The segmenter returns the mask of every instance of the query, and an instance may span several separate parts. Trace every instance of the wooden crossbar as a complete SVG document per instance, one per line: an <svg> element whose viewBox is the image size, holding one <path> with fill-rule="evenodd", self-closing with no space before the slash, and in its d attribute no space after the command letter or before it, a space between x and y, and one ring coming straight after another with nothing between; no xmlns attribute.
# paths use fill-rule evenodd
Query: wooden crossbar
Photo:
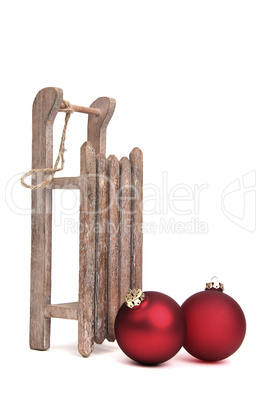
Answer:
<svg viewBox="0 0 261 402"><path fill-rule="evenodd" d="M45 306L45 317L48 318L62 318L67 319L78 320L78 302L71 302L73 303L68 303L48 305Z"/></svg>
<svg viewBox="0 0 261 402"><path fill-rule="evenodd" d="M71 106L74 110L76 112L81 113L90 114L94 115L99 116L100 112L100 110L96 108L87 107L79 106L71 104ZM65 109L66 107L65 103L63 101L60 106L60 109Z"/></svg>
<svg viewBox="0 0 261 402"><path fill-rule="evenodd" d="M48 189L80 189L80 177L63 177L61 178L53 178L51 182L45 187Z"/></svg>

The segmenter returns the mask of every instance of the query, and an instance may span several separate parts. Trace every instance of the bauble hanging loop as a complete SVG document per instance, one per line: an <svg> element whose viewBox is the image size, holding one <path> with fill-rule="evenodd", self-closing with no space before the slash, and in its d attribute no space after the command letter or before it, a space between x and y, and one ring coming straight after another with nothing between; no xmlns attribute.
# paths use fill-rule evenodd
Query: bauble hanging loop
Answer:
<svg viewBox="0 0 261 402"><path fill-rule="evenodd" d="M128 306L126 307L132 308L141 304L141 302L145 299L145 295L142 291L142 290L137 288L137 289L130 290L126 295L125 298L125 304Z"/></svg>
<svg viewBox="0 0 261 402"><path fill-rule="evenodd" d="M206 283L205 291L206 290L215 289L217 290L224 291L224 285L217 280L219 279L215 276L211 278L211 282ZM214 278L216 278L215 282L214 279Z"/></svg>

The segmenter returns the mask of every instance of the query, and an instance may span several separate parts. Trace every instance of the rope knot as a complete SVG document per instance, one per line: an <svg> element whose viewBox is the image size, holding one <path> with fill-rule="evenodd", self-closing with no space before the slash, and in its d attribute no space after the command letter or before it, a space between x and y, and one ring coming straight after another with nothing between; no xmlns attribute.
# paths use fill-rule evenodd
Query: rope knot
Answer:
<svg viewBox="0 0 261 402"><path fill-rule="evenodd" d="M58 154L54 167L52 168L33 169L23 175L20 180L22 185L27 188L29 188L33 190L41 188L45 188L51 181L57 171L63 170L65 161L64 158L64 152L66 151L64 145L65 145L66 133L67 125L71 115L74 111L73 107L71 106L70 102L63 100L63 104L65 105L65 108L60 108L59 111L66 112L64 125ZM40 183L36 185L30 185L25 183L24 179L38 172L43 172L47 173L50 172L50 174L45 180ZM59 163L61 159L61 166L58 168Z"/></svg>
<svg viewBox="0 0 261 402"><path fill-rule="evenodd" d="M70 102L65 100L64 99L62 103L66 106L62 108L60 107L59 111L67 113L74 113L75 110L73 108Z"/></svg>

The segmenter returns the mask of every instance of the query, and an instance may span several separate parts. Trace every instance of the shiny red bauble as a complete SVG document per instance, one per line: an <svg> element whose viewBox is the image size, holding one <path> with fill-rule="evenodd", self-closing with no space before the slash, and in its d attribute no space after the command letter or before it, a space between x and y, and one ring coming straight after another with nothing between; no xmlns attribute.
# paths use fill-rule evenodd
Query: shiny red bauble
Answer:
<svg viewBox="0 0 261 402"><path fill-rule="evenodd" d="M183 347L193 356L199 359L207 361L216 361L224 359L232 355L240 346L244 340L246 329L246 322L244 314L238 303L231 297L224 293L221 287L214 288L210 283L210 288L195 294L188 298L181 306L185 315L187 326L187 331Z"/></svg>
<svg viewBox="0 0 261 402"><path fill-rule="evenodd" d="M118 344L124 353L133 360L146 365L154 365L168 360L174 356L181 348L185 337L186 327L185 317L181 308L172 298L162 293L151 291L144 292L145 298L138 306L130 308L124 303L119 310L115 322L115 333Z"/></svg>

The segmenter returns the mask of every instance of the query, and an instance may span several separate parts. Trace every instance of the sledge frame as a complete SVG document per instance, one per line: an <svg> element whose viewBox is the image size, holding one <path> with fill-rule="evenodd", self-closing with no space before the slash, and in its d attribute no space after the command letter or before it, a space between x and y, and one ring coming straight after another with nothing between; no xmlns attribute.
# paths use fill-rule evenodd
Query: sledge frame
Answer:
<svg viewBox="0 0 261 402"><path fill-rule="evenodd" d="M103 97L93 102L90 108L79 108L79 112L88 113L88 136L80 150L80 176L55 178L46 187L32 190L31 219L31 283L30 306L30 349L47 350L50 346L50 336L51 318L78 319L78 348L80 355L87 357L92 353L94 342L102 343L106 337L109 341L115 341L114 323L117 312L129 288L142 288L142 198L143 156L140 148L134 148L128 157L124 157L119 161L113 154L106 159L106 129L115 109L116 102L113 98ZM78 301L73 303L51 304L52 236L52 192L56 189L79 189L80 196L79 220L80 224L79 243L79 288ZM33 104L32 129L32 169L53 168L53 126L55 118L63 103L63 90L51 87L42 89L36 96ZM39 173L32 175L32 184L36 185L44 180L49 173Z"/></svg>

